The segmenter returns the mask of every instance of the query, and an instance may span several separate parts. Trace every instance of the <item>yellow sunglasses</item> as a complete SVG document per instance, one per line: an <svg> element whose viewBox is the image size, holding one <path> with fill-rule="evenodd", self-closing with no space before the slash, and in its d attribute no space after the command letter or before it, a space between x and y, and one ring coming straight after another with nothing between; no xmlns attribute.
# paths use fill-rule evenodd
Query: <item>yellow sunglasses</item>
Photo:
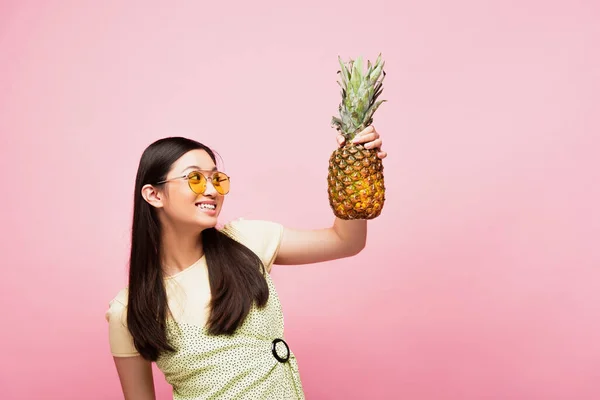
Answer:
<svg viewBox="0 0 600 400"><path fill-rule="evenodd" d="M224 173L219 171L213 171L211 176L207 178L201 171L193 171L185 175L161 181L156 183L157 185L176 180L182 179L186 179L191 190L197 194L202 194L206 191L207 181L210 179L213 186L218 193L225 196L229 191L230 187L230 177Z"/></svg>

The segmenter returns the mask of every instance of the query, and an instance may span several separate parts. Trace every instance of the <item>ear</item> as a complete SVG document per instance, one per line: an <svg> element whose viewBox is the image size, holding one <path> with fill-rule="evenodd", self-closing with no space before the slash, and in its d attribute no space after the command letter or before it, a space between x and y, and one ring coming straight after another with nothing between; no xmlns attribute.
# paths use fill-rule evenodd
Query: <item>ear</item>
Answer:
<svg viewBox="0 0 600 400"><path fill-rule="evenodd" d="M151 205L157 208L161 208L164 206L163 202L164 194L151 185L147 184L142 187L141 194L145 201Z"/></svg>

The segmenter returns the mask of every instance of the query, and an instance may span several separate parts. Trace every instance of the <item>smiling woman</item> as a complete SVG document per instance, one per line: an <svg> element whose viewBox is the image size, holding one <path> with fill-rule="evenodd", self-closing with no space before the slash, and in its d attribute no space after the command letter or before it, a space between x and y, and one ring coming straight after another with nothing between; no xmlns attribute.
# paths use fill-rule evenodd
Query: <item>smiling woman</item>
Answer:
<svg viewBox="0 0 600 400"><path fill-rule="evenodd" d="M155 362L173 388L174 400L226 398L304 399L297 360L284 339L282 310L276 290L269 274L272 264L306 264L356 255L364 246L366 235L366 220L335 220L331 228L300 231L286 228L275 222L238 219L217 230L217 220L230 186L230 177L217 169L214 151L200 143L183 137L172 137L156 141L145 150L140 161L136 178L128 288L121 290L111 302L106 317L109 323L109 340L125 399L155 399L151 363ZM365 142L381 144L377 133L371 126L358 136Z"/></svg>

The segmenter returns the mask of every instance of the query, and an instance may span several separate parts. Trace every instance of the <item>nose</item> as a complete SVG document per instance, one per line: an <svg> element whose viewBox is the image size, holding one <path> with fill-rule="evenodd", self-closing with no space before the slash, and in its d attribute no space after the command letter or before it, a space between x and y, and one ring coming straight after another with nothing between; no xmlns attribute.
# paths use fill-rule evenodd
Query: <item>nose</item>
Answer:
<svg viewBox="0 0 600 400"><path fill-rule="evenodd" d="M218 193L213 185L212 180L212 178L207 178L206 187L205 191L204 191L203 195L211 197L215 197L217 194Z"/></svg>

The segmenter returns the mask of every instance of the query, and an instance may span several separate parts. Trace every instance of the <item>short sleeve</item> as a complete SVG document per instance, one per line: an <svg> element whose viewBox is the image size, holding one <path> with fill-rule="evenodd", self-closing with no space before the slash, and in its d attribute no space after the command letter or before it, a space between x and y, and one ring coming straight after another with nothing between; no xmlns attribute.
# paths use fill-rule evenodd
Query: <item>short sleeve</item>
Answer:
<svg viewBox="0 0 600 400"><path fill-rule="evenodd" d="M126 296L124 291L122 291L109 303L109 307L106 312L105 317L108 322L109 328L109 342L112 355L116 357L129 357L139 355L133 343L133 339L126 325L127 318Z"/></svg>
<svg viewBox="0 0 600 400"><path fill-rule="evenodd" d="M258 255L268 271L270 271L279 250L284 229L281 224L269 221L257 220L248 220L241 218L230 222L224 226L222 231L235 240L243 244Z"/></svg>

